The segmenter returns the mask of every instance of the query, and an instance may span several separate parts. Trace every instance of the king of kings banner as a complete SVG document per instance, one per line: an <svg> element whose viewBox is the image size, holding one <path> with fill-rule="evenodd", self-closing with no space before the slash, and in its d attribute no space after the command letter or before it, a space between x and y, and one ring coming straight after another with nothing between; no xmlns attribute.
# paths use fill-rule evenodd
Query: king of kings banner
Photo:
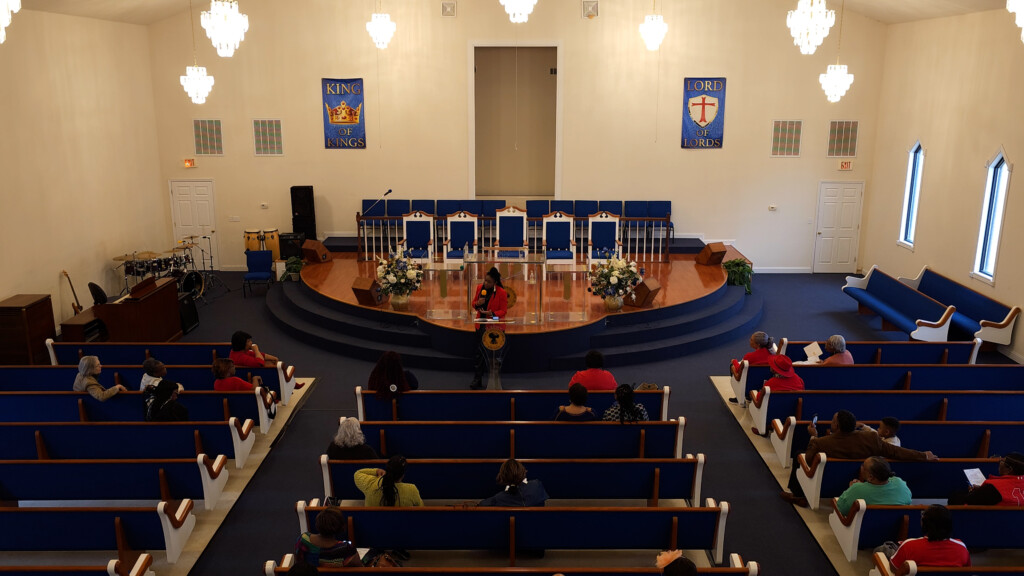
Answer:
<svg viewBox="0 0 1024 576"><path fill-rule="evenodd" d="M323 78L322 83L324 134L325 149L366 149L365 124L363 111L364 95L362 78L350 79L331 79Z"/></svg>
<svg viewBox="0 0 1024 576"><path fill-rule="evenodd" d="M725 112L724 113L726 78L684 78L684 106L682 126L682 149L721 149L723 144Z"/></svg>

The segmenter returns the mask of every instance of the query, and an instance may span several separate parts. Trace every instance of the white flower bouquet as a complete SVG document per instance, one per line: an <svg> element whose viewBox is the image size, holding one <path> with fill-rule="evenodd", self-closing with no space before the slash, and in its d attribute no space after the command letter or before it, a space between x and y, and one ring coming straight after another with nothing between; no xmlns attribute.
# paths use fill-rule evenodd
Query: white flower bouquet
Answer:
<svg viewBox="0 0 1024 576"><path fill-rule="evenodd" d="M389 259L382 258L378 261L377 274L377 279L380 285L382 295L408 295L421 287L423 273L421 265L411 263L405 255L390 254Z"/></svg>
<svg viewBox="0 0 1024 576"><path fill-rule="evenodd" d="M636 286L642 281L643 269L638 269L636 261L630 261L612 256L605 263L592 265L591 269L588 274L590 282L589 291L600 297L636 297L633 293Z"/></svg>

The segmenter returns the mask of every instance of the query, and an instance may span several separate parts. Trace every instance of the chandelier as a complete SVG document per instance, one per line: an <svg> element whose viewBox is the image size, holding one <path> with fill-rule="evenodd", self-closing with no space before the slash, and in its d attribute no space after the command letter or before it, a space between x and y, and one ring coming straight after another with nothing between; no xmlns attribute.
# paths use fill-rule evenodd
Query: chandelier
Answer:
<svg viewBox="0 0 1024 576"><path fill-rule="evenodd" d="M232 57L249 27L248 16L239 12L237 0L211 0L210 10L201 12L201 25L206 31L208 37L212 42L220 57Z"/></svg>
<svg viewBox="0 0 1024 576"><path fill-rule="evenodd" d="M12 20L12 14L18 12L21 8L21 0L0 0L0 45L4 42L6 38L5 28L10 25Z"/></svg>
<svg viewBox="0 0 1024 576"><path fill-rule="evenodd" d="M837 61L835 65L828 65L826 73L819 75L819 81L827 96L829 102L838 102L845 94L854 81L854 75L847 73L847 65L839 65L839 53L841 50L841 43L843 24L843 16L845 9L845 0L844 0L841 13L840 22L840 27L837 51Z"/></svg>
<svg viewBox="0 0 1024 576"><path fill-rule="evenodd" d="M385 49L395 33L397 27L395 23L391 21L389 13L373 13L370 21L366 23L366 29L378 49Z"/></svg>
<svg viewBox="0 0 1024 576"><path fill-rule="evenodd" d="M523 23L527 22L529 16L532 12L538 0L499 0L500 4L504 7L512 23Z"/></svg>
<svg viewBox="0 0 1024 576"><path fill-rule="evenodd" d="M1010 12L1015 14L1015 21L1018 26L1022 28L1022 33L1021 37L1024 42L1024 0L1007 0L1006 9ZM2 14L0 14L0 18L2 18ZM2 41L2 37L0 37L0 41Z"/></svg>
<svg viewBox="0 0 1024 576"><path fill-rule="evenodd" d="M639 25L639 32L649 51L657 51L659 48L667 32L667 27L661 15L652 13L646 16L643 23ZM652 12L654 12L654 0L652 0Z"/></svg>
<svg viewBox="0 0 1024 576"><path fill-rule="evenodd" d="M789 11L787 17L787 25L790 29L795 45L799 47L802 54L813 54L827 36L835 21L835 11L826 9L825 0L799 0L797 9Z"/></svg>
<svg viewBox="0 0 1024 576"><path fill-rule="evenodd" d="M197 63L193 13L191 0L189 0L189 16L192 33L193 53L194 65L186 67L186 75L180 76L180 82L191 99L194 104L203 104L211 90L214 83L214 77L207 75L205 67L200 67Z"/></svg>

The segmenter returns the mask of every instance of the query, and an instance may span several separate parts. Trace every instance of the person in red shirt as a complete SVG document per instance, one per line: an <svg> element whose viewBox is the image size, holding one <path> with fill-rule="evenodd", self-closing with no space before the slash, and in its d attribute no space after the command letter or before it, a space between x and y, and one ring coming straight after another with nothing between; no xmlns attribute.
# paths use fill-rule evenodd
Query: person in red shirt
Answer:
<svg viewBox="0 0 1024 576"><path fill-rule="evenodd" d="M603 369L604 363L604 358L602 353L596 350L591 350L587 352L585 359L586 370L576 372L571 379L569 383L570 388L573 384L580 383L589 391L604 390L616 390L618 385L613 375L608 371Z"/></svg>
<svg viewBox="0 0 1024 576"><path fill-rule="evenodd" d="M257 386L262 386L262 380L258 375L253 377L255 382L251 383L241 378L235 376L235 366L231 359L218 358L213 362L212 371L216 379L214 383L214 389L218 391L248 391L252 390Z"/></svg>
<svg viewBox="0 0 1024 576"><path fill-rule="evenodd" d="M1017 452L1012 452L999 460L998 474L990 476L985 480L981 486L972 486L968 493L961 492L951 495L948 504L987 505L1014 506L1019 507L1024 506L1024 454Z"/></svg>
<svg viewBox="0 0 1024 576"><path fill-rule="evenodd" d="M749 365L767 365L769 360L773 355L772 349L774 344L771 338L764 331L759 331L752 334L749 342L751 348L755 351L745 354L741 360L732 359L730 363L730 371L733 377L736 381L740 380L742 367L741 364L742 360L748 361ZM737 398L733 397L728 401L735 404L739 403Z"/></svg>
<svg viewBox="0 0 1024 576"><path fill-rule="evenodd" d="M952 516L946 507L939 505L932 505L923 512L921 518L922 532L926 537L905 539L891 558L891 564L898 570L907 560L912 560L919 566L944 567L958 567L971 566L970 554L962 541L950 538L952 531Z"/></svg>
<svg viewBox="0 0 1024 576"><path fill-rule="evenodd" d="M486 274L482 283L477 286L474 294L473 305L477 320L486 319L492 319L503 320L507 314L508 300L507 293L504 289L501 280L501 273L493 266ZM483 334L488 328L487 322L477 322L475 333L475 345L476 352L474 362L475 374L470 389L483 389L482 378L487 365L481 341ZM499 323L494 326L497 330L504 331L504 325ZM505 350L503 349L497 353L499 360L504 357Z"/></svg>
<svg viewBox="0 0 1024 576"><path fill-rule="evenodd" d="M772 355L769 360L768 364L773 374L772 378L764 382L764 386L758 390L753 398L754 402L759 404L763 395L765 386L770 387L774 391L781 391L804 390L804 381L798 376L793 368L792 360L786 356L782 355Z"/></svg>
<svg viewBox="0 0 1024 576"><path fill-rule="evenodd" d="M235 365L245 367L276 367L279 360L278 358L269 354L262 353L257 345L253 343L251 335L243 331L236 331L232 336L231 340L232 350L229 357L233 361Z"/></svg>

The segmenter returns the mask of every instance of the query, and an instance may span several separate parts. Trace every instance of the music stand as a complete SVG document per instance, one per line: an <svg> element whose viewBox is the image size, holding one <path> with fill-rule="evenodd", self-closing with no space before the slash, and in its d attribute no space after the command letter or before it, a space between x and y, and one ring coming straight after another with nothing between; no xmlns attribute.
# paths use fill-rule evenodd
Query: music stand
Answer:
<svg viewBox="0 0 1024 576"><path fill-rule="evenodd" d="M199 294L198 299L205 303L209 303L205 297L206 290L218 284L229 292L232 290L214 273L213 269L214 257L212 251L212 237L209 235L205 235L200 238L207 240L207 247L205 251L201 244L197 244L201 252L202 268L200 272L203 278L203 293ZM209 260L209 268L207 264L207 257ZM214 234L213 229L209 233Z"/></svg>

